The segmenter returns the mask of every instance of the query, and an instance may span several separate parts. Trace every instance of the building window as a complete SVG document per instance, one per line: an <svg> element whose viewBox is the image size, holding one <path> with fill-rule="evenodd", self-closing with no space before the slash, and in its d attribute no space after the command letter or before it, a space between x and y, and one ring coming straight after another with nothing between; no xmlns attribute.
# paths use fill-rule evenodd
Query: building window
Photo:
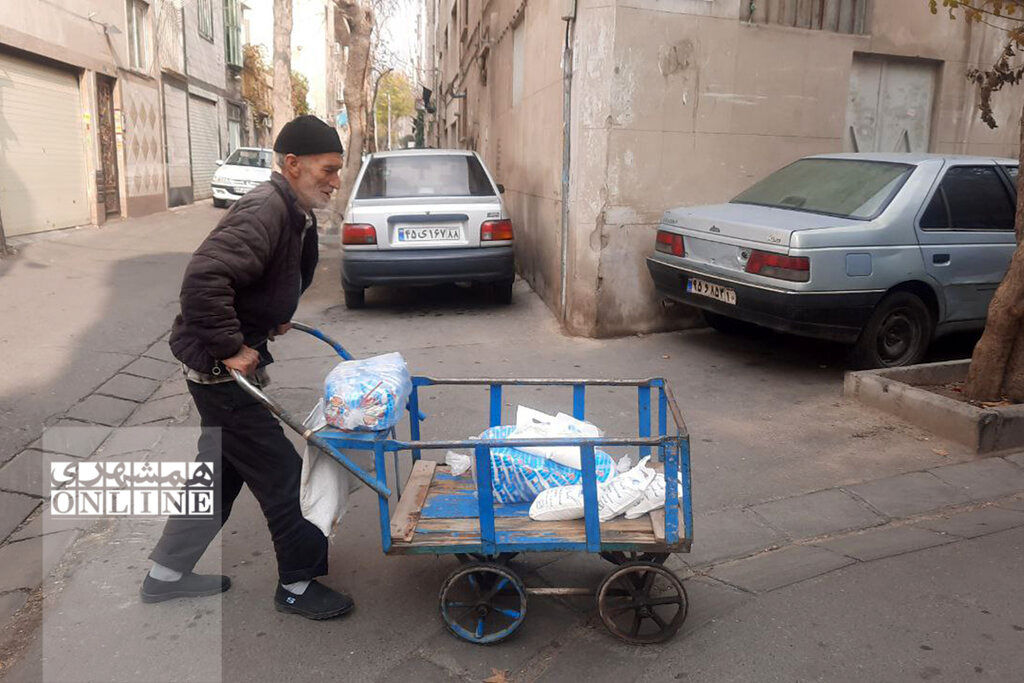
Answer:
<svg viewBox="0 0 1024 683"><path fill-rule="evenodd" d="M741 12L741 20L815 30L821 30L847 34L866 34L869 29L868 23L871 0L762 0L758 2L743 3L747 6Z"/></svg>
<svg viewBox="0 0 1024 683"><path fill-rule="evenodd" d="M198 12L198 34L202 37L212 41L214 37L213 30L214 23L213 18L213 0L198 0L197 6Z"/></svg>
<svg viewBox="0 0 1024 683"><path fill-rule="evenodd" d="M239 68L243 67L241 5L240 0L225 0L224 8L225 18L225 44L226 60L228 64Z"/></svg>
<svg viewBox="0 0 1024 683"><path fill-rule="evenodd" d="M148 70L148 20L149 4L141 0L126 0L126 20L128 47L128 59L130 68L142 71Z"/></svg>
<svg viewBox="0 0 1024 683"><path fill-rule="evenodd" d="M512 106L515 107L521 102L523 95L525 63L525 37L524 22L520 21L513 31L513 54L512 77Z"/></svg>
<svg viewBox="0 0 1024 683"><path fill-rule="evenodd" d="M242 145L242 109L237 105L229 103L227 109L228 131L228 153L229 155L236 149Z"/></svg>

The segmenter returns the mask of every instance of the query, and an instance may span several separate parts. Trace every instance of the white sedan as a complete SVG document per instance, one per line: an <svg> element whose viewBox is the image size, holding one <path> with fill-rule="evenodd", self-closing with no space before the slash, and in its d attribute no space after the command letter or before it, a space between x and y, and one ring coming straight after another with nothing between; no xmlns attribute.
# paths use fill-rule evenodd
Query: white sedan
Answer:
<svg viewBox="0 0 1024 683"><path fill-rule="evenodd" d="M273 153L271 149L242 147L236 149L225 161L218 161L219 167L212 178L213 206L224 208L235 201L259 184L270 179L272 171Z"/></svg>

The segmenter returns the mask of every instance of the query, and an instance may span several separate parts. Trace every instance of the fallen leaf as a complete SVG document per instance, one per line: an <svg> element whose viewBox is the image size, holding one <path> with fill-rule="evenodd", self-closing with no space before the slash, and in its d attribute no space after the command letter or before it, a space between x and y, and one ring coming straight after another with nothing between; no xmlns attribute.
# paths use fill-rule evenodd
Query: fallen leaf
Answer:
<svg viewBox="0 0 1024 683"><path fill-rule="evenodd" d="M941 456L948 456L949 452L943 449L941 449L935 448L937 449L932 449L935 454Z"/></svg>
<svg viewBox="0 0 1024 683"><path fill-rule="evenodd" d="M492 675L489 677L483 680L483 683L509 683L508 674L507 670L500 670L492 668Z"/></svg>
<svg viewBox="0 0 1024 683"><path fill-rule="evenodd" d="M670 359L670 355L666 354L665 354L661 357L664 359Z"/></svg>

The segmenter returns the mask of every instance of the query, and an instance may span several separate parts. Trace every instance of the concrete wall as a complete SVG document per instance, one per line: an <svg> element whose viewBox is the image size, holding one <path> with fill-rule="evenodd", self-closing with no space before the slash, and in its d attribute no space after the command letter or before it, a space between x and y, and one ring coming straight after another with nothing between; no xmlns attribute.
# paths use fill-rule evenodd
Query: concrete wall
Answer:
<svg viewBox="0 0 1024 683"><path fill-rule="evenodd" d="M188 75L192 81L197 80L216 89L223 90L226 84L225 73L224 23L223 4L221 0L213 0L213 31L212 40L200 36L198 29L198 0L184 0L185 49Z"/></svg>
<svg viewBox="0 0 1024 683"><path fill-rule="evenodd" d="M939 73L930 151L1016 156L1018 114L1024 91L1008 91L996 100L1000 128L992 132L976 117L974 88L964 78L967 67L990 65L1002 44L992 30L931 15L924 2L874 2L869 35L850 35L745 22L739 18L749 3L736 0L709 3L702 0L620 0L616 3L582 2L579 20L573 116L573 284L568 327L575 332L600 336L666 328L679 323L662 311L644 265L660 215L667 207L722 202L771 171L804 155L842 150L851 67L855 52L935 60ZM609 30L615 35L608 53Z"/></svg>

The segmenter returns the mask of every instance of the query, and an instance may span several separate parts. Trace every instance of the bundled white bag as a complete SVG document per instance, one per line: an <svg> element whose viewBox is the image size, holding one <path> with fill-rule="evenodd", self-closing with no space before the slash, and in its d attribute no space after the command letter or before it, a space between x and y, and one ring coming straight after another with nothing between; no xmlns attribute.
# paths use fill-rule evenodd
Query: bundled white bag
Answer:
<svg viewBox="0 0 1024 683"><path fill-rule="evenodd" d="M359 481L351 476L346 468L329 455L307 443L302 456L302 466L300 478L300 506L303 517L318 527L328 538L332 536L337 526L347 511L349 494L358 487ZM305 421L303 425L314 432L323 428L327 424L321 399Z"/></svg>
<svg viewBox="0 0 1024 683"><path fill-rule="evenodd" d="M647 466L649 455L627 472L597 485L599 521L606 522L638 505L644 497L644 492L656 478L656 472ZM579 483L572 485L550 488L540 492L531 505L528 516L535 521L556 521L582 519L585 515L582 487Z"/></svg>
<svg viewBox="0 0 1024 683"><path fill-rule="evenodd" d="M519 404L516 415L516 426L508 438L516 439L563 438L569 437L598 438L602 436L601 430L591 423L585 422L563 413L552 416ZM582 470L580 448L573 446L530 446L520 448L526 452L546 458L552 461L578 470Z"/></svg>

